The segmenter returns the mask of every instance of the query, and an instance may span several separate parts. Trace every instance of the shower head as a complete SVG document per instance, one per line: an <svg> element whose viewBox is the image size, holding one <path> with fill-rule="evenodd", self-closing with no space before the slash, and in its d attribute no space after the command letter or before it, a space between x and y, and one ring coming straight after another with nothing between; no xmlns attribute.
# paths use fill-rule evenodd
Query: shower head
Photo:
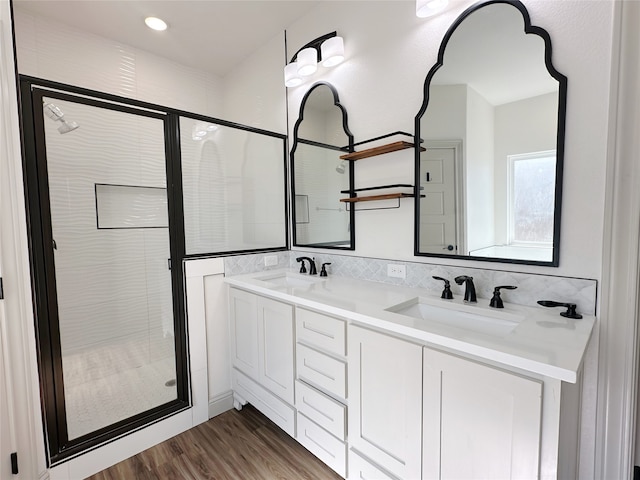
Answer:
<svg viewBox="0 0 640 480"><path fill-rule="evenodd" d="M75 121L66 121L66 120L62 118L59 120L61 124L58 128L59 133L63 134L68 133L80 127L79 126Z"/></svg>
<svg viewBox="0 0 640 480"><path fill-rule="evenodd" d="M64 114L62 110L57 106L53 104L49 103L43 103L43 110L45 115L52 120L61 122L61 124L58 128L59 133L64 134L72 131L80 127L76 122L72 121L68 121L64 119Z"/></svg>
<svg viewBox="0 0 640 480"><path fill-rule="evenodd" d="M64 114L60 108L53 104L49 103L44 103L43 107L45 115L49 118L55 121L58 121L64 117Z"/></svg>
<svg viewBox="0 0 640 480"><path fill-rule="evenodd" d="M344 160L342 160L338 165L336 168L336 172L337 172L340 174L344 174L346 169L346 161Z"/></svg>

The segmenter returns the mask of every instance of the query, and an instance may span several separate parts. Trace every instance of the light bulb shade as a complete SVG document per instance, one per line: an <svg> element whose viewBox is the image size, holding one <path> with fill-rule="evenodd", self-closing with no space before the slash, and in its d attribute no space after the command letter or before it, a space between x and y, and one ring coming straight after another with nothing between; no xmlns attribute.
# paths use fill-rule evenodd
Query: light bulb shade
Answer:
<svg viewBox="0 0 640 480"><path fill-rule="evenodd" d="M449 0L416 0L416 16L423 18L431 17L443 11L449 4Z"/></svg>
<svg viewBox="0 0 640 480"><path fill-rule="evenodd" d="M285 66L284 71L284 78L286 87L294 87L299 85L302 83L302 79L298 73L298 66L297 62L293 62Z"/></svg>
<svg viewBox="0 0 640 480"><path fill-rule="evenodd" d="M297 61L298 67L297 71L298 75L303 76L307 76L311 75L316 72L317 68L317 49L310 47L302 50L297 54Z"/></svg>
<svg viewBox="0 0 640 480"><path fill-rule="evenodd" d="M337 36L328 39L321 44L322 64L325 67L332 67L341 63L344 59L344 45L342 37Z"/></svg>

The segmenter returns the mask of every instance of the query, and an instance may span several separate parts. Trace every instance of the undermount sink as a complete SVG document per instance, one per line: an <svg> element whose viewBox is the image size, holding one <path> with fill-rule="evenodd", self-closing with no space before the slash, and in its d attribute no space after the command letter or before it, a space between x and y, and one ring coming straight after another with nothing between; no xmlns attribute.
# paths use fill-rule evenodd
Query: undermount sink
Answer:
<svg viewBox="0 0 640 480"><path fill-rule="evenodd" d="M416 297L386 309L388 311L414 318L462 328L476 332L497 335L506 335L518 326L523 317L519 315L498 310L492 311L478 306L452 303L448 303L444 300L434 300L422 297ZM473 309L481 309L481 311L474 312Z"/></svg>
<svg viewBox="0 0 640 480"><path fill-rule="evenodd" d="M278 273L257 277L256 279L275 286L288 287L306 287L324 280L322 278L307 276L290 272L278 272Z"/></svg>

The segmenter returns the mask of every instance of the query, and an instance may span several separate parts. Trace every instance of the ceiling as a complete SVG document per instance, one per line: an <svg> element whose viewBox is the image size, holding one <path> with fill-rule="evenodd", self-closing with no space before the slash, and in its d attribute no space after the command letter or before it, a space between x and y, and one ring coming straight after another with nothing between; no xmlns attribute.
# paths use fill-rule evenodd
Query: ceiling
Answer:
<svg viewBox="0 0 640 480"><path fill-rule="evenodd" d="M320 1L303 0L154 0L150 1L130 0L13 0L14 9L50 18L73 27L115 40L186 65L224 76L243 60L267 42L283 32L290 24L313 9ZM145 26L144 18L148 16L156 16L165 20L170 27L164 32L153 31Z"/></svg>

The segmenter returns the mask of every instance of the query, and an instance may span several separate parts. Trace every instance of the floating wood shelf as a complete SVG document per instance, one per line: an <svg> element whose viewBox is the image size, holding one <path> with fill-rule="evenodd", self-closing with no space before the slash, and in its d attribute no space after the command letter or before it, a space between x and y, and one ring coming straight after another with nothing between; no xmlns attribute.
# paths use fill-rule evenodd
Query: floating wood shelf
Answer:
<svg viewBox="0 0 640 480"><path fill-rule="evenodd" d="M360 202L380 200L394 199L407 198L412 198L416 195L407 193L392 193L390 194L374 195L361 197L357 197L345 198L339 200L342 202L353 203Z"/></svg>
<svg viewBox="0 0 640 480"><path fill-rule="evenodd" d="M343 155L340 156L340 159L353 161L375 156L411 148L414 148L414 143L403 141L396 142L368 149ZM421 151L426 151L425 147L420 147Z"/></svg>

